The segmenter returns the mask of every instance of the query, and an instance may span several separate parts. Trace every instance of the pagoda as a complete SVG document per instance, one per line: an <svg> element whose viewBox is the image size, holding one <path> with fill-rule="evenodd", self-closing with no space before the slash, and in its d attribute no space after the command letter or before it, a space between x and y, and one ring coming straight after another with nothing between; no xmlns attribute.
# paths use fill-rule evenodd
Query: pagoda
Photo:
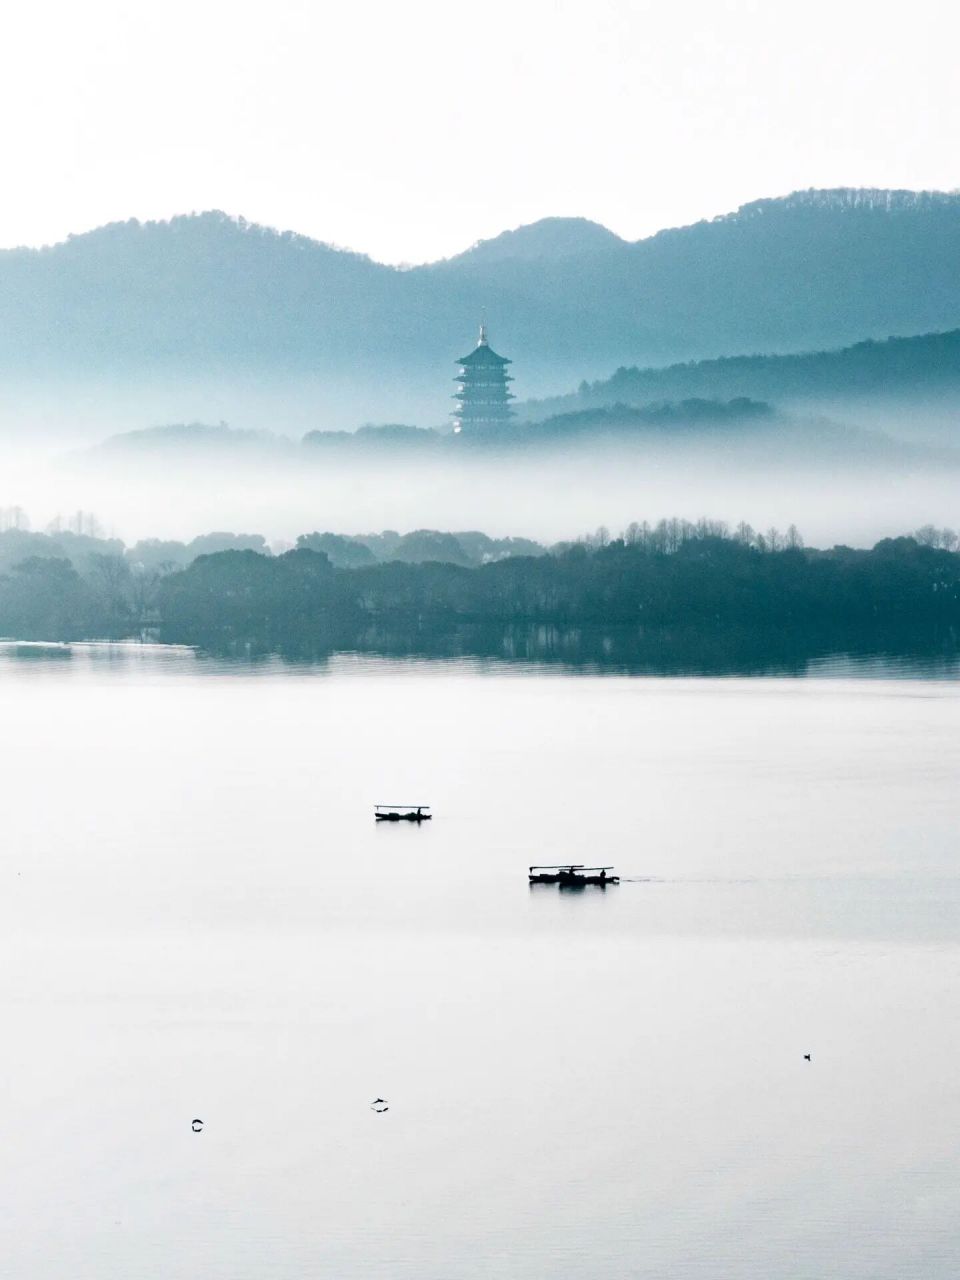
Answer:
<svg viewBox="0 0 960 1280"><path fill-rule="evenodd" d="M477 345L469 354L459 359L458 390L455 398L457 406L453 414L455 432L482 430L506 424L515 415L509 404L514 397L506 385L514 379L505 370L511 361L495 352L489 345L485 323L481 323Z"/></svg>

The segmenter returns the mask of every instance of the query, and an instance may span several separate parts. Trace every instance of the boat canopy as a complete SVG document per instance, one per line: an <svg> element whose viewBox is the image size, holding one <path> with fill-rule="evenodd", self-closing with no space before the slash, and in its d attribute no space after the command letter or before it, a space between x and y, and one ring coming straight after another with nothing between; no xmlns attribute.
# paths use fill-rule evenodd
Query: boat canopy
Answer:
<svg viewBox="0 0 960 1280"><path fill-rule="evenodd" d="M582 864L545 864L541 865L534 865L529 867L529 871L540 870L590 871L613 870L613 865L592 867L587 867Z"/></svg>

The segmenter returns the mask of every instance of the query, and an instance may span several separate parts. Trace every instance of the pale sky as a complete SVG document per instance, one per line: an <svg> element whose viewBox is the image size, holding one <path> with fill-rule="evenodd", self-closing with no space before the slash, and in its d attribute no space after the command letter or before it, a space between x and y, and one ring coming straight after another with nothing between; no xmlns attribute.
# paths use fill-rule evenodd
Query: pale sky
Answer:
<svg viewBox="0 0 960 1280"><path fill-rule="evenodd" d="M631 239L732 209L745 201L809 186L960 187L960 103L956 67L960 20L955 0L765 0L485 0L410 0L406 3L209 0L67 0L5 6L0 43L0 246L47 243L117 218L157 218L212 207L366 252L385 262L416 262L453 254L476 240L547 215L584 215Z"/></svg>

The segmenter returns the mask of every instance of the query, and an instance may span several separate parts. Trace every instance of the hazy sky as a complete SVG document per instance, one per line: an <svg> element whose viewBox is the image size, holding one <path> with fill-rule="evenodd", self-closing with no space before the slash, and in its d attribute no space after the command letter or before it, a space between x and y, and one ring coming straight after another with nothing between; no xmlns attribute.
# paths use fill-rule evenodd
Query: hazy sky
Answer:
<svg viewBox="0 0 960 1280"><path fill-rule="evenodd" d="M485 0L409 0L405 3L212 0L35 1L5 8L0 62L3 186L0 245L44 243L110 220L216 208L362 250L385 261L419 261L456 252L475 240L549 214L586 215L631 238L728 210L750 199L809 186L862 185L951 188L960 186L960 95L956 87L957 8L954 0L668 0Z"/></svg>

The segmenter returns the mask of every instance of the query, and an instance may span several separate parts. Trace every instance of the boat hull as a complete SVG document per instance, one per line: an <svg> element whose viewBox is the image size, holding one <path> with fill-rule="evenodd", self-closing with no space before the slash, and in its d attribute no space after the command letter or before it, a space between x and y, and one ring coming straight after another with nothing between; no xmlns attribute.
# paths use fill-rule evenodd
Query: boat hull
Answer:
<svg viewBox="0 0 960 1280"><path fill-rule="evenodd" d="M529 884L557 884L562 888L577 888L592 885L603 887L607 885L619 883L619 876L609 876L602 878L598 876L588 876L564 874L529 875Z"/></svg>

